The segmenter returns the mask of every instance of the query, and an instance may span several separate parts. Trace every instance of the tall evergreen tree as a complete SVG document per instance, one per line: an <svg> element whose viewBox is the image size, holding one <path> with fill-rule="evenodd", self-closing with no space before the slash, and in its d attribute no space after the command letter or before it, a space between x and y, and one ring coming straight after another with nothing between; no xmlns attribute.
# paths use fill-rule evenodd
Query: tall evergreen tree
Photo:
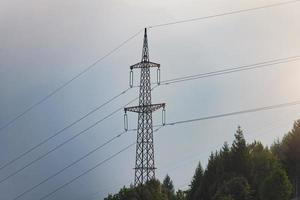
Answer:
<svg viewBox="0 0 300 200"><path fill-rule="evenodd" d="M258 193L262 183L273 171L278 169L280 168L279 163L275 156L273 155L269 149L265 147L259 142L256 141L251 144L248 147L250 155L250 163L251 169L249 179L249 183L250 183L253 190L253 195L255 196L259 196Z"/></svg>
<svg viewBox="0 0 300 200"><path fill-rule="evenodd" d="M245 139L244 138L243 132L240 126L238 126L237 130L234 136L235 136L235 140L233 142L231 149L231 159L232 169L238 176L242 176L248 178L250 169L249 168L249 154Z"/></svg>
<svg viewBox="0 0 300 200"><path fill-rule="evenodd" d="M280 160L282 161L283 165L287 171L291 182L293 183L294 192L294 196L296 197L300 197L300 120L299 120L294 123L293 128L291 131L284 136L281 142L277 141L272 146L272 152L277 155Z"/></svg>
<svg viewBox="0 0 300 200"><path fill-rule="evenodd" d="M197 167L195 171L195 173L192 179L190 186L190 188L187 193L187 198L188 200L192 200L201 199L200 196L199 192L200 192L203 176L203 169L200 162L199 162Z"/></svg>
<svg viewBox="0 0 300 200"><path fill-rule="evenodd" d="M169 175L167 174L163 181L162 187L163 185L164 192L167 196L168 200L175 200L176 198L174 186L172 181Z"/></svg>

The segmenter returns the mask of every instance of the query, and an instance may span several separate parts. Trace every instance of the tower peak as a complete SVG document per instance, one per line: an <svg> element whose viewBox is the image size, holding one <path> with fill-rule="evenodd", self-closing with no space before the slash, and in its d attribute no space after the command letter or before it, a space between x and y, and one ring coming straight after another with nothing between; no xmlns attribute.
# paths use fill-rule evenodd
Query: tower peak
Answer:
<svg viewBox="0 0 300 200"><path fill-rule="evenodd" d="M145 28L144 31L144 36L143 45L142 58L142 62L149 62L149 56L148 43L147 32L147 28Z"/></svg>

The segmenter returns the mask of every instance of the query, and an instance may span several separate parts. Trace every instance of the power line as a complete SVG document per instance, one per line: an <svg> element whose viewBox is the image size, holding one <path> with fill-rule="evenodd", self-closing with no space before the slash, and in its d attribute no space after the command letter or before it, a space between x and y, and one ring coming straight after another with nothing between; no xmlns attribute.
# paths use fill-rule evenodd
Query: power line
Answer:
<svg viewBox="0 0 300 200"><path fill-rule="evenodd" d="M270 66L272 66L285 63L294 62L300 60L300 55L295 55L297 56L293 56L265 61L260 62L247 65L244 65L236 67L227 68L219 70L202 73L185 76L183 76L175 78L162 81L161 81L159 85L172 85L170 84L176 83L190 81L204 78L233 73L242 71L246 71L256 69L264 68ZM151 83L157 85L158 85L156 82ZM138 87L140 86L136 86L134 87Z"/></svg>
<svg viewBox="0 0 300 200"><path fill-rule="evenodd" d="M134 146L137 143L133 142L135 143L132 143L116 153L107 158L96 165L88 170L84 172L78 176L77 176L66 183L62 185L53 191L49 193L38 200L42 200L47 198L51 196L58 191L67 186L81 177L85 175L102 165L118 155L130 148Z"/></svg>
<svg viewBox="0 0 300 200"><path fill-rule="evenodd" d="M93 109L79 118L58 131L54 134L40 142L18 156L6 163L1 166L0 169L1 170L9 166L10 165L23 157L39 147L49 141L63 132L73 126L87 117L95 112L99 110L106 105L110 103L119 97L127 92L130 88L127 89L116 95L104 103L97 107Z"/></svg>
<svg viewBox="0 0 300 200"><path fill-rule="evenodd" d="M57 176L69 168L73 166L82 160L94 153L101 149L105 146L112 142L126 133L128 132L124 131L120 133L119 133L113 137L108 140L104 143L97 147L92 150L84 155L62 169L50 176L39 183L30 188L19 195L12 200L16 200L20 198L26 194L32 191L41 185L47 182L51 179ZM135 129L131 129L133 130L127 130L130 131L135 131Z"/></svg>
<svg viewBox="0 0 300 200"><path fill-rule="evenodd" d="M193 75L185 76L167 80L161 82L161 85L167 85L175 83L188 81L193 80L210 77L213 76L221 75L238 72L242 71L246 71L256 69L263 68L269 66L271 66L284 63L293 62L300 60L300 55L295 56L283 58L270 60L247 65L225 69L203 73Z"/></svg>
<svg viewBox="0 0 300 200"><path fill-rule="evenodd" d="M21 168L12 173L4 178L0 180L0 184L19 173L23 170L30 166L36 162L44 158L53 152L65 145L69 142L81 135L89 130L102 122L115 114L120 111L123 110L123 107L120 107L108 115L101 119L97 121L85 129L81 131L67 140L54 147L54 148L42 155L38 157L32 161ZM124 105L126 106L134 102L134 101L139 98L137 97L133 99L126 104Z"/></svg>
<svg viewBox="0 0 300 200"><path fill-rule="evenodd" d="M251 8L238 10L234 11L226 12L218 14L211 15L200 17L187 19L176 21L165 23L148 26L147 28L155 28L160 27L173 25L182 23L186 23L191 22L203 20L213 18L229 15L237 14L245 12L253 11L262 9L274 7L281 6L285 5L299 2L299 0L291 0L293 1L289 1L278 3L262 6Z"/></svg>
<svg viewBox="0 0 300 200"><path fill-rule="evenodd" d="M271 110L273 109L286 107L295 106L300 104L300 101L292 101L294 102L289 102L285 103L262 107L250 109L238 111L226 113L204 117L197 118L185 120L177 121L164 124L167 126L177 125L178 124L189 123L193 122L206 120L211 119L220 118L229 116L238 115L242 114L255 112L267 110Z"/></svg>
<svg viewBox="0 0 300 200"><path fill-rule="evenodd" d="M76 138L84 133L102 122L115 114L120 111L123 110L124 107L132 103L138 99L140 97L136 97L123 106L115 110L111 113L103 118L97 121L85 129L81 131L67 140L60 144L56 146L52 149L44 154L35 159L21 168L7 176L3 179L0 180L0 184L19 173L23 170L30 166L36 162L44 158L53 152L65 145L69 142ZM151 88L151 91L157 87L159 86L155 86Z"/></svg>
<svg viewBox="0 0 300 200"><path fill-rule="evenodd" d="M51 196L58 191L75 181L81 177L85 175L102 165L118 155L132 147L137 143L135 142L134 142L119 151L97 164L93 167L82 173L69 181L56 189L55 190L51 192L39 199L39 200L43 200ZM158 131L163 126L160 126L153 131L154 133Z"/></svg>
<svg viewBox="0 0 300 200"><path fill-rule="evenodd" d="M143 29L142 29L124 41L116 47L97 60L93 63L87 67L82 71L66 82L51 92L43 98L38 101L30 106L29 107L2 126L0 128L0 132L9 126L29 112L39 105L41 104L61 90L84 74L90 70L107 57L114 53L115 52L131 40L133 39L143 31Z"/></svg>

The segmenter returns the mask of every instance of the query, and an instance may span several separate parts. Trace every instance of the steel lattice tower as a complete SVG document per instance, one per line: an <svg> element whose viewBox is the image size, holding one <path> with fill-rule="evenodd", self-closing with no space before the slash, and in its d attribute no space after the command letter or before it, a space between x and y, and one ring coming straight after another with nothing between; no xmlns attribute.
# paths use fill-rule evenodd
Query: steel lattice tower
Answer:
<svg viewBox="0 0 300 200"><path fill-rule="evenodd" d="M154 63L149 61L149 55L147 34L147 30L145 27L142 55L142 61L134 65L130 66L131 72L132 75L132 70L137 68L141 69L140 79L139 96L139 106L129 107L125 108L125 116L127 111L134 112L138 113L137 139L136 146L135 174L135 185L144 184L150 180L155 178L155 167L154 156L153 133L153 129L152 112L165 107L165 103L157 104L151 104L151 87L150 68L155 67L159 70L161 64Z"/></svg>

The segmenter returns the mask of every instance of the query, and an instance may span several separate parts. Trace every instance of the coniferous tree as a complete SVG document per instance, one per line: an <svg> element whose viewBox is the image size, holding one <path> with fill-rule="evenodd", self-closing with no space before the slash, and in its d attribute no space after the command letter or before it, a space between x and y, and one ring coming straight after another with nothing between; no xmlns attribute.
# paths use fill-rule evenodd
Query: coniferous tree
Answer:
<svg viewBox="0 0 300 200"><path fill-rule="evenodd" d="M235 134L235 139L233 142L231 149L231 162L233 171L238 175L236 176L242 176L247 178L249 175L249 154L245 139L244 138L243 132L240 126L238 126L238 128Z"/></svg>
<svg viewBox="0 0 300 200"><path fill-rule="evenodd" d="M258 193L262 183L273 171L279 169L280 167L279 163L275 156L273 155L269 149L265 147L259 142L256 141L251 144L248 147L250 155L250 160L251 168L249 182L253 191L253 195L255 196L259 196Z"/></svg>
<svg viewBox="0 0 300 200"><path fill-rule="evenodd" d="M300 196L300 120L299 120L294 123L293 129L290 132L284 136L281 142L277 140L271 147L272 151L281 161L286 170L287 170L290 181L293 183L294 194L295 198Z"/></svg>
<svg viewBox="0 0 300 200"><path fill-rule="evenodd" d="M164 192L167 196L168 200L175 200L176 198L174 186L172 181L169 175L165 175L167 176L164 178L162 186L163 186Z"/></svg>
<svg viewBox="0 0 300 200"><path fill-rule="evenodd" d="M201 199L200 194L199 195L200 191L203 177L203 169L200 162L199 163L195 171L195 173L192 179L190 186L190 188L187 193L187 198L188 200L192 200Z"/></svg>

